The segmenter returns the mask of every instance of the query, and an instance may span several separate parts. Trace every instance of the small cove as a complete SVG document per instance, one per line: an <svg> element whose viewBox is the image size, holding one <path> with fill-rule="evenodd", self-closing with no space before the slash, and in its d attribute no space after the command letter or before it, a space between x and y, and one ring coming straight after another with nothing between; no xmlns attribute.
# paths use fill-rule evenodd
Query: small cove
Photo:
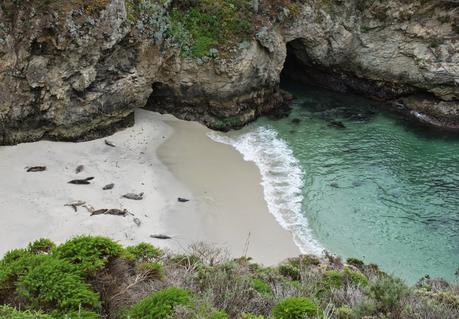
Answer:
<svg viewBox="0 0 459 319"><path fill-rule="evenodd" d="M339 94L315 88L299 87L288 83L286 89L296 96L290 116L280 119L262 118L240 131L214 135L213 139L232 145L242 153L246 159L255 161L262 172L265 197L271 212L282 225L293 233L297 244L306 252L316 252L323 248L343 257L357 257L368 263L376 263L385 271L396 274L412 284L426 274L451 280L455 279L454 271L459 267L459 137L436 132L414 126L405 119L386 112L373 102L356 96Z"/></svg>

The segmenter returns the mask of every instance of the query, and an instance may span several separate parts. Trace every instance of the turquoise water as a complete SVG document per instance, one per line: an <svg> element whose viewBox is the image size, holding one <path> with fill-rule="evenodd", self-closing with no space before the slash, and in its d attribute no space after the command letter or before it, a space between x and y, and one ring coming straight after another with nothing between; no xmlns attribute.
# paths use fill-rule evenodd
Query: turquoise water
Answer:
<svg viewBox="0 0 459 319"><path fill-rule="evenodd" d="M300 245L307 246L308 240L318 250L323 248L343 257L356 257L370 263L377 263L383 270L394 273L412 283L426 274L451 280L458 280L454 273L459 266L459 137L447 136L411 126L405 120L384 112L370 101L353 96L337 94L313 88L293 88L288 89L296 96L290 116L279 120L263 118L238 132L229 133L225 142L232 144L243 153L246 159L253 160L259 165L263 178L263 185L269 189L265 194L271 211L282 224L297 234L296 242ZM341 122L346 128L337 127L341 124L330 125L330 121ZM253 149L256 143L263 145L259 149ZM292 196L291 202L285 201L285 196ZM311 247L303 247L305 251L310 251ZM298 177L302 183L298 188Z"/></svg>

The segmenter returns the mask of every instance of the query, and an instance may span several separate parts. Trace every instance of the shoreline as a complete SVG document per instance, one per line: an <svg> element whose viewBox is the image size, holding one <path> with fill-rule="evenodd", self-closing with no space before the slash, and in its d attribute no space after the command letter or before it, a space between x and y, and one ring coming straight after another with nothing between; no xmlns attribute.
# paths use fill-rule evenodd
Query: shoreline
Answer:
<svg viewBox="0 0 459 319"><path fill-rule="evenodd" d="M144 110L136 110L134 127L127 128L108 137L80 143L41 141L0 147L0 173L4 178L0 181L3 237L0 243L0 255L11 249L23 247L31 241L41 238L48 238L59 243L79 234L108 236L125 245L146 241L159 247L171 249L176 252L185 251L190 244L200 241L213 244L219 248L227 248L232 257L251 256L258 262L271 265L301 253L293 241L292 235L281 227L269 212L263 196L260 173L254 163L246 162L239 153L230 146L212 141L207 135L210 130L195 122L188 122ZM107 208L127 209L132 214L125 217L107 215L91 216L89 210L80 206L76 211L64 204L79 200L96 209ZM79 185L67 184L71 179L94 177L90 185ZM143 200L138 201L122 198L123 193L145 193ZM46 165L48 170L42 172L28 173L24 167ZM172 236L172 240L162 240L149 237L161 234ZM102 190L103 186L110 183L116 184L112 190ZM77 174L74 169L79 165L84 165L83 171ZM185 203L178 202L178 196L191 200ZM114 143L116 147L106 146L104 139ZM213 160L209 155L215 156L215 165L210 165ZM141 221L140 227L135 223L134 218Z"/></svg>
<svg viewBox="0 0 459 319"><path fill-rule="evenodd" d="M201 124L194 122L187 122L165 115L165 124L172 126L174 132L167 141L158 147L158 157L185 186L193 192L192 201L196 204L198 209L184 214L179 217L171 217L165 222L175 228L182 233L188 233L189 238L182 238L183 242L203 241L228 250L232 257L249 256L257 262L267 265L276 264L290 257L298 256L301 252L294 242L292 234L281 226L270 212L263 193L262 180L259 170L255 163L244 160L242 154L229 145L213 141L207 134L212 131Z"/></svg>

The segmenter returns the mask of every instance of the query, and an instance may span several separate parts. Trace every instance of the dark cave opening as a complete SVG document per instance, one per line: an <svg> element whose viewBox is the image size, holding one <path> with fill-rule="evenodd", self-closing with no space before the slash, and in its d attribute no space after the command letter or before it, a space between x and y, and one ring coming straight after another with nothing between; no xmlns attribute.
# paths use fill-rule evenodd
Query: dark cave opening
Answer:
<svg viewBox="0 0 459 319"><path fill-rule="evenodd" d="M350 77L345 72L341 72L332 67L322 65L311 57L308 52L308 48L305 39L299 38L287 43L287 53L283 69L280 76L280 86L283 88L294 83L298 85L312 86L319 87L342 93L360 93L347 83Z"/></svg>
<svg viewBox="0 0 459 319"><path fill-rule="evenodd" d="M150 95L144 108L151 111L159 111L171 109L173 108L176 102L176 95L173 89L168 85L164 83L160 82L154 82L152 85L152 92Z"/></svg>

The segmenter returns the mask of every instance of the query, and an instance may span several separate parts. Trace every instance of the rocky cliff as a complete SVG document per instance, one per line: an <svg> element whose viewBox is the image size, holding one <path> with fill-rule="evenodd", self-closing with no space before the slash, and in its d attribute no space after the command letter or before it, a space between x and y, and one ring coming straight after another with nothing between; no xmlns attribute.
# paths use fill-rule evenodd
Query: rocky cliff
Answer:
<svg viewBox="0 0 459 319"><path fill-rule="evenodd" d="M413 0L348 0L272 0L252 1L244 0L216 1L128 0L68 0L4 0L0 5L0 144L9 144L46 138L65 140L88 139L130 124L134 108L146 106L158 111L171 113L181 118L200 121L213 128L224 130L242 125L282 105L285 99L279 88L281 74L303 82L326 87L343 92L354 92L393 103L420 120L444 127L459 128L459 10L457 1Z"/></svg>

